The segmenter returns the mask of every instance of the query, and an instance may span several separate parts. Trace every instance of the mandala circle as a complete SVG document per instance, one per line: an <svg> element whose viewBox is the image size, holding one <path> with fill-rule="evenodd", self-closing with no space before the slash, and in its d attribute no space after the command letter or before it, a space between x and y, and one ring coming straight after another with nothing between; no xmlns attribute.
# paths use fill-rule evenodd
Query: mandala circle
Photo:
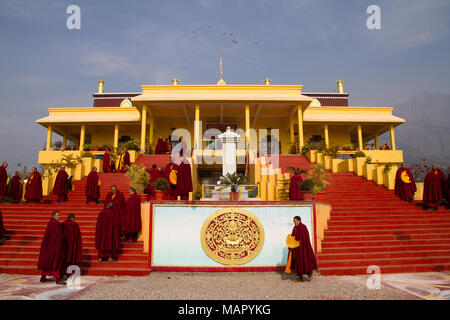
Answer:
<svg viewBox="0 0 450 320"><path fill-rule="evenodd" d="M204 251L210 258L219 263L226 265L241 265L247 263L256 257L262 249L264 242L264 230L262 224L255 215L248 211L240 208L223 208L210 215L204 222L201 231L201 243Z"/></svg>

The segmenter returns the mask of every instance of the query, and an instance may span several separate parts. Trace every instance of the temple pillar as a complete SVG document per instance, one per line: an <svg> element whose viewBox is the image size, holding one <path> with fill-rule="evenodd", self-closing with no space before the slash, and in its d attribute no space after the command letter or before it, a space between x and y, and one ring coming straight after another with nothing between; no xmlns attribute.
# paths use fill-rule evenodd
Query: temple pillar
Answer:
<svg viewBox="0 0 450 320"><path fill-rule="evenodd" d="M377 135L375 135L375 149L378 150L380 149L379 140L379 136Z"/></svg>
<svg viewBox="0 0 450 320"><path fill-rule="evenodd" d="M200 106L201 105L197 104L195 106L195 112L194 131L194 149L200 149L200 143L201 145L200 136Z"/></svg>
<svg viewBox="0 0 450 320"><path fill-rule="evenodd" d="M153 144L154 128L154 118L152 115L149 119L149 128L150 126L149 131L149 144L151 145Z"/></svg>
<svg viewBox="0 0 450 320"><path fill-rule="evenodd" d="M46 146L46 150L49 151L51 147L52 143L52 125L48 125L47 137Z"/></svg>
<svg viewBox="0 0 450 320"><path fill-rule="evenodd" d="M250 139L250 109L249 104L246 104L245 107L245 149L249 149L248 146Z"/></svg>
<svg viewBox="0 0 450 320"><path fill-rule="evenodd" d="M298 127L299 141L299 145L300 151L304 145L303 126L303 112L301 104L297 105L298 121Z"/></svg>
<svg viewBox="0 0 450 320"><path fill-rule="evenodd" d="M85 138L85 125L83 124L81 125L80 134L80 141L79 150L82 152L84 150Z"/></svg>
<svg viewBox="0 0 450 320"><path fill-rule="evenodd" d="M67 147L67 133L64 133L63 138L62 150L65 150Z"/></svg>
<svg viewBox="0 0 450 320"><path fill-rule="evenodd" d="M324 127L324 132L325 142L326 148L329 148L330 143L329 142L329 128L327 124L325 124Z"/></svg>
<svg viewBox="0 0 450 320"><path fill-rule="evenodd" d="M363 139L362 131L362 127L359 123L358 128L358 139L359 149L360 151L364 150Z"/></svg>
<svg viewBox="0 0 450 320"><path fill-rule="evenodd" d="M145 147L146 129L146 125L147 107L146 105L142 105L142 109L141 114L142 112L141 119L141 140L140 151L145 153Z"/></svg>
<svg viewBox="0 0 450 320"><path fill-rule="evenodd" d="M295 143L295 139L294 124L294 118L292 117L290 117L290 138L291 144L294 144Z"/></svg>
<svg viewBox="0 0 450 320"><path fill-rule="evenodd" d="M118 148L119 132L119 125L117 124L115 124L114 129L114 135L113 148L116 149Z"/></svg>
<svg viewBox="0 0 450 320"><path fill-rule="evenodd" d="M390 134L391 148L392 150L396 150L395 136L394 127L392 124L390 127Z"/></svg>

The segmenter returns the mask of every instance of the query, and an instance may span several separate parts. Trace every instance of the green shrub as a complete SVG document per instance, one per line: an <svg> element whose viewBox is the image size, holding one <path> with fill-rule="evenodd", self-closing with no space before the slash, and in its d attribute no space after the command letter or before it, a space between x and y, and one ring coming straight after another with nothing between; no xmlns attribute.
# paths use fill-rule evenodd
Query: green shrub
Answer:
<svg viewBox="0 0 450 320"><path fill-rule="evenodd" d="M361 151L357 151L354 155L354 158L362 157L366 157L366 154L365 153Z"/></svg>
<svg viewBox="0 0 450 320"><path fill-rule="evenodd" d="M150 176L147 171L144 165L132 165L126 167L127 171L126 176L130 178L130 183L131 185L135 190L137 194L142 194L144 189L148 185L150 178Z"/></svg>
<svg viewBox="0 0 450 320"><path fill-rule="evenodd" d="M155 182L152 183L153 187L157 190L165 191L166 190L169 188L169 184L166 179L162 178L158 178Z"/></svg>
<svg viewBox="0 0 450 320"><path fill-rule="evenodd" d="M297 183L302 191L312 191L312 190L314 187L314 183L312 179L307 179L302 182L299 182Z"/></svg>
<svg viewBox="0 0 450 320"><path fill-rule="evenodd" d="M140 142L136 140L131 140L125 143L125 147L127 150L131 150L140 151Z"/></svg>

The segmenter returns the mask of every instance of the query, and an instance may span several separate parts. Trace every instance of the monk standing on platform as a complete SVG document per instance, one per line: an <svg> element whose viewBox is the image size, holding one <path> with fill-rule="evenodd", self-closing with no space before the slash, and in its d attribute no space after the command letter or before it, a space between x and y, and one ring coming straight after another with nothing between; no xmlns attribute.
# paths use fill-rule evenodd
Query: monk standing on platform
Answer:
<svg viewBox="0 0 450 320"><path fill-rule="evenodd" d="M8 165L8 163L3 161L2 166L0 166L0 201L2 201L5 195L6 196L7 194L7 185L8 175L6 169Z"/></svg>
<svg viewBox="0 0 450 320"><path fill-rule="evenodd" d="M290 269L295 270L299 277L298 281L303 282L303 274L308 276L307 280L310 281L314 270L319 273L318 269L315 255L311 245L308 229L305 225L301 223L301 218L297 215L293 220L295 225L292 232L292 236L294 236L296 240L300 242L300 246L290 250L293 250L292 259L292 263Z"/></svg>
<svg viewBox="0 0 450 320"><path fill-rule="evenodd" d="M109 149L107 147L106 150L104 154L103 155L103 172L108 173L112 172L111 167L111 154Z"/></svg>
<svg viewBox="0 0 450 320"><path fill-rule="evenodd" d="M297 168L289 167L290 168L287 168L292 170L294 174L291 178L290 180L289 195L289 199L292 200L302 200L304 199L299 184L303 182L303 177L302 179L301 175L304 171L301 170Z"/></svg>
<svg viewBox="0 0 450 320"><path fill-rule="evenodd" d="M116 186L112 184L111 188L111 192L107 194L106 198L104 202L104 209L109 203L113 203L113 210L118 219L117 223L119 227L119 231L121 231L120 223L121 223L125 208L125 198L122 192L118 190Z"/></svg>
<svg viewBox="0 0 450 320"><path fill-rule="evenodd" d="M117 172L123 173L127 172L127 171L126 167L131 165L130 160L130 155L128 151L126 150L124 151L123 151L119 159L119 162L117 168Z"/></svg>
<svg viewBox="0 0 450 320"><path fill-rule="evenodd" d="M82 241L80 229L78 223L75 222L75 215L71 213L68 215L67 219L63 224L63 229L65 238L66 250L65 270L72 265L80 265L82 261L83 255L82 245Z"/></svg>
<svg viewBox="0 0 450 320"><path fill-rule="evenodd" d="M125 212L122 224L123 233L125 236L124 242L129 243L138 241L137 240L138 233L141 231L142 224L141 221L141 206L140 199L136 192L134 188L130 188L130 196L126 203L125 208Z"/></svg>
<svg viewBox="0 0 450 320"><path fill-rule="evenodd" d="M169 200L176 200L176 194L177 174L178 166L173 163L173 162L171 158L169 164L166 165L164 169L164 177L169 183L169 187L167 190L167 196Z"/></svg>
<svg viewBox="0 0 450 320"><path fill-rule="evenodd" d="M395 182L395 195L399 197L402 200L409 203L413 202L414 194L417 190L413 175L410 170L406 165L407 164L403 162L398 170L397 170Z"/></svg>
<svg viewBox="0 0 450 320"><path fill-rule="evenodd" d="M99 261L105 261L112 262L113 260L117 260L117 250L120 244L120 238L119 227L118 222L119 218L115 212L113 203L108 203L103 211L99 214L96 227L95 241L95 245L98 252Z"/></svg>
<svg viewBox="0 0 450 320"><path fill-rule="evenodd" d="M425 178L424 185L424 191L423 195L424 207L427 210L438 210L439 203L443 198L443 186L445 183L445 176L443 172L438 168L437 164L433 164L432 169Z"/></svg>
<svg viewBox="0 0 450 320"><path fill-rule="evenodd" d="M36 167L33 167L30 175L28 178L25 189L25 199L27 203L31 202L38 203L41 201L42 197L42 181L40 173L38 172Z"/></svg>
<svg viewBox="0 0 450 320"><path fill-rule="evenodd" d="M19 171L15 171L15 175L11 180L11 182L9 191L9 195L12 203L18 203L21 201L23 180L22 179Z"/></svg>
<svg viewBox="0 0 450 320"><path fill-rule="evenodd" d="M191 172L191 167L189 161L185 158L183 157L179 165L179 168L177 172L177 178L176 191L175 189L176 195L181 197L181 200L189 200L189 192L193 191L192 177Z"/></svg>
<svg viewBox="0 0 450 320"><path fill-rule="evenodd" d="M68 201L68 193L71 187L71 183L70 183L68 174L65 170L65 166L63 165L60 169L57 175L52 193L53 194L57 195L57 202L58 204L63 203Z"/></svg>
<svg viewBox="0 0 450 320"><path fill-rule="evenodd" d="M99 203L100 191L100 182L98 177L97 168L95 167L94 166L88 176L85 189L86 199L86 205L87 203L88 205L91 200L97 204Z"/></svg>
<svg viewBox="0 0 450 320"><path fill-rule="evenodd" d="M167 145L165 141L163 140L161 136L158 139L157 144L155 148L155 154L166 154L167 150Z"/></svg>
<svg viewBox="0 0 450 320"><path fill-rule="evenodd" d="M65 283L61 278L65 272L66 251L63 227L59 222L60 220L60 214L58 211L54 211L50 220L47 226L41 246L38 264L38 269L42 271L41 282L47 282L47 276L51 276L55 278L57 284L64 285Z"/></svg>

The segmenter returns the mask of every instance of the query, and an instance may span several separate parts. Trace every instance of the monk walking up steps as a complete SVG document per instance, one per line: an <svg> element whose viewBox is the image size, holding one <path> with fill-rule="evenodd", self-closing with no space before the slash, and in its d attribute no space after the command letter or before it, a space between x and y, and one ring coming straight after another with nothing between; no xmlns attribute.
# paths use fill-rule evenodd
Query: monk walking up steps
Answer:
<svg viewBox="0 0 450 320"><path fill-rule="evenodd" d="M78 223L75 222L75 215L71 213L68 215L67 220L63 223L63 227L65 240L66 249L65 270L72 265L80 265L82 261L83 255L82 243L81 232Z"/></svg>
<svg viewBox="0 0 450 320"><path fill-rule="evenodd" d="M445 177L444 173L440 170L436 164L433 164L432 169L425 177L424 186L423 198L424 206L425 210L438 210L439 202L443 200L443 192L445 181Z"/></svg>
<svg viewBox="0 0 450 320"><path fill-rule="evenodd" d="M18 203L21 201L22 193L22 189L23 181L18 170L17 172L16 170L15 175L11 180L11 183L9 193L10 198L12 203Z"/></svg>
<svg viewBox="0 0 450 320"><path fill-rule="evenodd" d="M3 161L2 166L0 166L0 201L2 201L5 195L6 196L7 194L7 185L8 175L6 169L8 165L8 163Z"/></svg>
<svg viewBox="0 0 450 320"><path fill-rule="evenodd" d="M96 248L98 252L99 261L106 261L111 262L117 259L117 250L119 247L120 242L119 223L118 224L119 218L114 210L114 203L108 203L105 209L99 214L96 227L95 242Z"/></svg>
<svg viewBox="0 0 450 320"><path fill-rule="evenodd" d="M30 175L28 178L25 189L25 199L27 203L31 202L38 203L41 201L42 197L42 181L40 173L38 172L36 167L33 167Z"/></svg>
<svg viewBox="0 0 450 320"><path fill-rule="evenodd" d="M141 206L140 199L136 192L134 188L130 188L130 196L126 203L125 207L125 211L122 222L123 228L123 233L125 236L125 241L123 242L129 243L137 241L138 234L141 230Z"/></svg>
<svg viewBox="0 0 450 320"><path fill-rule="evenodd" d="M60 278L65 274L66 251L66 245L64 235L63 227L60 223L60 212L54 210L52 217L48 223L41 246L38 264L38 269L42 271L42 275L40 281L43 282L49 281L46 276L51 276L55 278L57 284L65 285L65 282Z"/></svg>
<svg viewBox="0 0 450 320"><path fill-rule="evenodd" d="M94 202L98 204L99 203L100 191L100 180L99 180L96 167L93 167L91 172L89 173L86 184L85 190L86 200L86 204L89 204L90 201Z"/></svg>
<svg viewBox="0 0 450 320"><path fill-rule="evenodd" d="M398 170L397 170L395 182L395 195L399 197L402 200L406 202L412 202L414 198L414 194L417 190L413 175L410 170L406 165L407 164L403 162Z"/></svg>
<svg viewBox="0 0 450 320"><path fill-rule="evenodd" d="M66 171L65 170L65 166L63 165L58 172L52 193L56 195L57 195L57 203L63 203L68 201L68 193L71 188L71 183L69 179L69 177Z"/></svg>

